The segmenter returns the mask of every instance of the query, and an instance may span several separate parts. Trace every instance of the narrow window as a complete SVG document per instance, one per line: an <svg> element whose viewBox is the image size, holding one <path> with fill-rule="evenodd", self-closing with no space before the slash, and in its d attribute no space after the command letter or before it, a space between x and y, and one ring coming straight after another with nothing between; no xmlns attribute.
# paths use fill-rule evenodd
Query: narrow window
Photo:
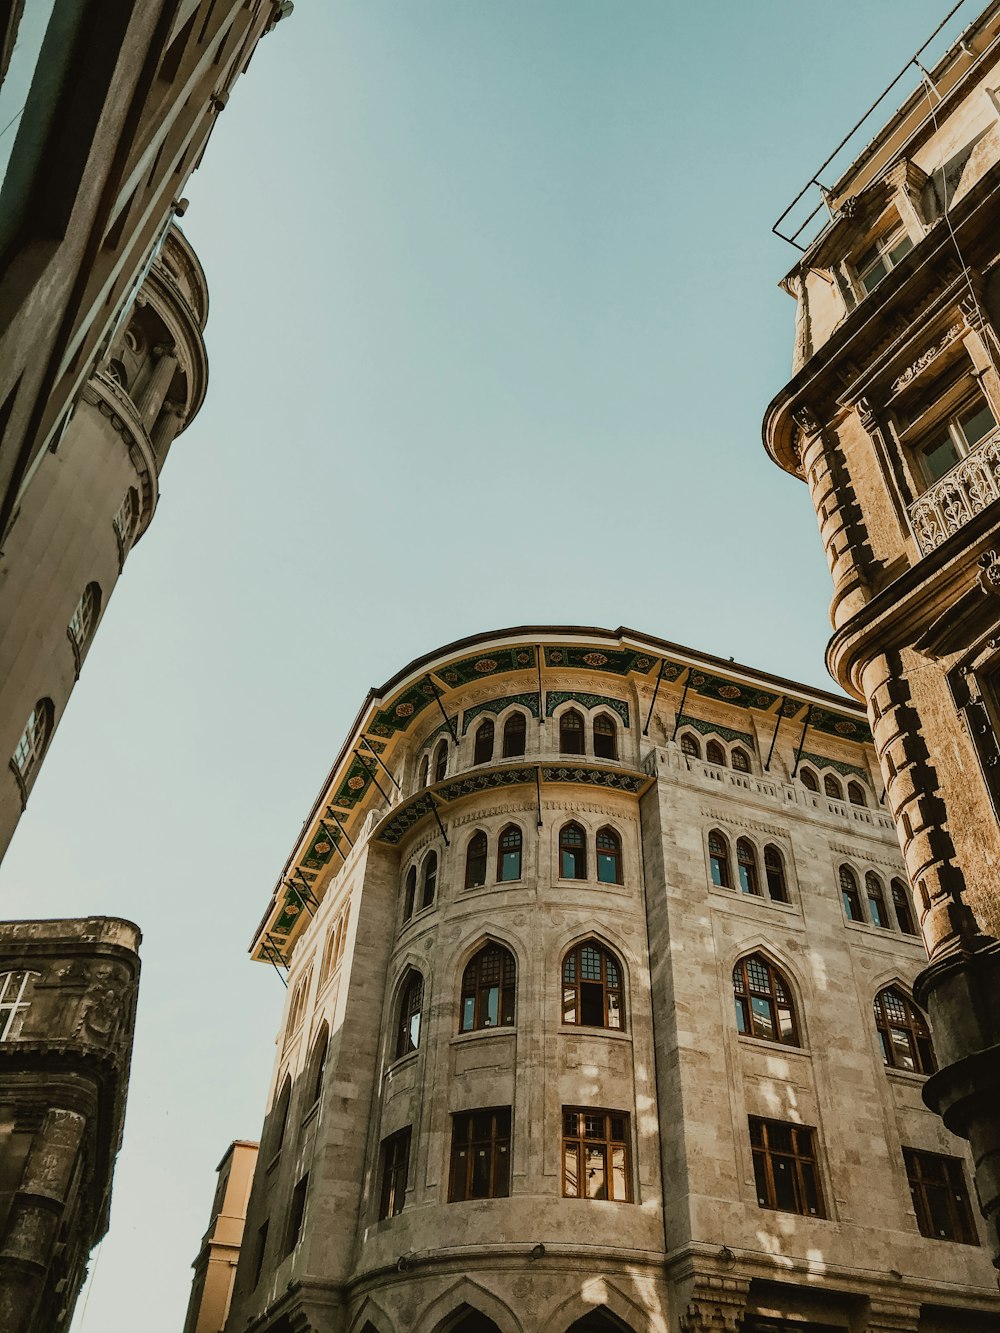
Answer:
<svg viewBox="0 0 1000 1333"><path fill-rule="evenodd" d="M560 749L563 754L584 754L585 750L584 741L584 724L582 715L574 709L570 709L562 714L559 721Z"/></svg>
<svg viewBox="0 0 1000 1333"><path fill-rule="evenodd" d="M518 711L510 715L504 725L503 734L503 758L524 756L526 745L526 720L524 714Z"/></svg>
<svg viewBox="0 0 1000 1333"><path fill-rule="evenodd" d="M818 792L819 788L817 776L809 767L804 767L799 770L799 777L804 787L813 792Z"/></svg>
<svg viewBox="0 0 1000 1333"><path fill-rule="evenodd" d="M138 518L138 493L135 488L130 487L125 495L113 520L113 526L118 538L121 558L124 559L132 543Z"/></svg>
<svg viewBox="0 0 1000 1333"><path fill-rule="evenodd" d="M31 712L13 753L13 763L24 788L33 776L43 756L51 735L54 717L54 707L51 699L46 698L38 701Z"/></svg>
<svg viewBox="0 0 1000 1333"><path fill-rule="evenodd" d="M740 747L738 746L733 749L731 757L732 767L735 771L750 772L751 766L749 755Z"/></svg>
<svg viewBox="0 0 1000 1333"><path fill-rule="evenodd" d="M263 1269L266 1254L269 1225L269 1218L258 1229L256 1239L256 1246L254 1267L253 1290L259 1285Z"/></svg>
<svg viewBox="0 0 1000 1333"><path fill-rule="evenodd" d="M685 756L700 759L701 755L700 745L695 735L689 732L682 733L680 744L681 751Z"/></svg>
<svg viewBox="0 0 1000 1333"><path fill-rule="evenodd" d="M498 882L516 881L521 878L522 836L520 828L515 825L509 825L501 832L498 842L497 867L497 878Z"/></svg>
<svg viewBox="0 0 1000 1333"><path fill-rule="evenodd" d="M763 1208L825 1218L816 1160L813 1128L749 1116L749 1126L758 1203Z"/></svg>
<svg viewBox="0 0 1000 1333"><path fill-rule="evenodd" d="M748 839L740 838L736 843L737 863L740 889L743 893L760 896L756 852L754 846Z"/></svg>
<svg viewBox="0 0 1000 1333"><path fill-rule="evenodd" d="M307 1172L297 1183L293 1191L289 1213L285 1254L290 1254L295 1248L300 1238L304 1219L309 1176Z"/></svg>
<svg viewBox="0 0 1000 1333"><path fill-rule="evenodd" d="M947 1240L977 1246L979 1241L974 1222L962 1162L958 1158L903 1147L904 1161L919 1232L927 1238Z"/></svg>
<svg viewBox="0 0 1000 1333"><path fill-rule="evenodd" d="M898 879L893 879L890 886L892 899L898 925L901 932L913 936L919 933L914 923L911 900L909 892L905 885Z"/></svg>
<svg viewBox="0 0 1000 1333"><path fill-rule="evenodd" d="M614 760L618 759L617 728L612 717L606 713L601 713L595 719L593 725L593 744L595 757L605 758Z"/></svg>
<svg viewBox="0 0 1000 1333"><path fill-rule="evenodd" d="M380 1220L396 1216L403 1211L408 1174L411 1133L412 1127L408 1126L384 1140L381 1146L381 1181L379 1215Z"/></svg>
<svg viewBox="0 0 1000 1333"><path fill-rule="evenodd" d="M855 265L858 278L865 295L870 294L875 288L913 247L913 242L900 222L876 240L871 247L860 256Z"/></svg>
<svg viewBox="0 0 1000 1333"><path fill-rule="evenodd" d="M623 884L621 841L617 832L608 826L604 826L596 835L597 881L610 884Z"/></svg>
<svg viewBox="0 0 1000 1333"><path fill-rule="evenodd" d="M833 799L843 800L843 790L839 781L831 774L824 775L824 791L826 796Z"/></svg>
<svg viewBox="0 0 1000 1333"><path fill-rule="evenodd" d="M437 852L431 851L425 859L423 870L423 880L421 902L421 910L425 909L432 905L435 898L438 863Z"/></svg>
<svg viewBox="0 0 1000 1333"><path fill-rule="evenodd" d="M843 906L848 919L854 922L864 923L864 916L856 877L853 872L847 865L840 866L839 877Z"/></svg>
<svg viewBox="0 0 1000 1333"><path fill-rule="evenodd" d="M848 800L853 805L861 807L867 807L868 802L864 788L858 781L851 781L848 785Z"/></svg>
<svg viewBox="0 0 1000 1333"><path fill-rule="evenodd" d="M488 853L488 841L487 834L479 829L470 840L467 849L464 887L467 889L484 885L486 881L486 877Z"/></svg>
<svg viewBox="0 0 1000 1333"><path fill-rule="evenodd" d="M497 1107L454 1115L449 1190L449 1202L480 1198L499 1198L509 1196L509 1169L511 1126L511 1107Z"/></svg>
<svg viewBox="0 0 1000 1333"><path fill-rule="evenodd" d="M323 1089L329 1044L329 1033L325 1022L315 1044L311 1062L310 1095L307 1099L309 1109L321 1099Z"/></svg>
<svg viewBox="0 0 1000 1333"><path fill-rule="evenodd" d="M101 602L101 588L96 582L91 582L85 588L69 621L68 631L76 656L78 665L89 642L99 614Z"/></svg>
<svg viewBox="0 0 1000 1333"><path fill-rule="evenodd" d="M632 1198L629 1159L629 1117L625 1112L563 1107L563 1196L569 1198L596 1199L630 1202Z"/></svg>
<svg viewBox="0 0 1000 1333"><path fill-rule="evenodd" d="M272 1157L277 1155L281 1150L284 1139L289 1111L291 1094L291 1078L286 1075L278 1098L274 1105L272 1124L272 1138L273 1146Z"/></svg>
<svg viewBox="0 0 1000 1333"><path fill-rule="evenodd" d="M889 1067L928 1075L934 1073L937 1067L928 1025L921 1011L899 989L888 987L879 992L874 1001L874 1015L884 1062Z"/></svg>
<svg viewBox="0 0 1000 1333"><path fill-rule="evenodd" d="M418 784L418 789L423 789L428 785L429 779L429 756L425 754L421 760Z"/></svg>
<svg viewBox="0 0 1000 1333"><path fill-rule="evenodd" d="M868 872L865 877L866 894L871 922L876 926L884 929L891 927L885 902L883 886L877 875L872 872Z"/></svg>
<svg viewBox="0 0 1000 1333"><path fill-rule="evenodd" d="M423 999L423 976L417 971L412 969L405 984L401 995L396 1039L395 1058L400 1058L418 1049L420 1035Z"/></svg>
<svg viewBox="0 0 1000 1333"><path fill-rule="evenodd" d="M481 723L476 732L473 761L475 765L488 763L492 760L494 747L494 723L492 719L488 718Z"/></svg>
<svg viewBox="0 0 1000 1333"><path fill-rule="evenodd" d="M707 742L705 754L707 762L722 766L726 766L727 759L726 752L721 743L714 739Z"/></svg>
<svg viewBox="0 0 1000 1333"><path fill-rule="evenodd" d="M417 870L415 864L408 869L405 883L403 920L408 921L412 917L415 907L417 880Z"/></svg>
<svg viewBox="0 0 1000 1333"><path fill-rule="evenodd" d="M784 903L788 903L788 895L783 856L780 850L774 844L768 844L764 850L765 875L769 894L772 900Z"/></svg>
<svg viewBox="0 0 1000 1333"><path fill-rule="evenodd" d="M732 882L730 873L729 852L728 842L723 834L717 830L713 830L709 833L708 842L710 869L712 882L719 887L731 887Z"/></svg>
<svg viewBox="0 0 1000 1333"><path fill-rule="evenodd" d="M781 972L762 954L755 953L738 961L733 972L733 980L737 1028L740 1033L771 1042L799 1045L794 1007L789 987Z"/></svg>
<svg viewBox="0 0 1000 1333"><path fill-rule="evenodd" d="M349 903L343 910L339 919L337 931L336 962L340 963L346 945L347 929L350 913Z"/></svg>
<svg viewBox="0 0 1000 1333"><path fill-rule="evenodd" d="M564 957L562 969L563 993L563 1022L567 1024L614 1030L624 1030L624 999L621 964L611 952L595 940L591 939L577 946Z"/></svg>
<svg viewBox="0 0 1000 1333"><path fill-rule="evenodd" d="M439 743L435 751L434 764L434 779L435 783L441 782L445 778L447 770L448 750L447 740L442 739Z"/></svg>
<svg viewBox="0 0 1000 1333"><path fill-rule="evenodd" d="M559 837L560 877L564 879L574 879L583 880L587 878L586 854L586 838L583 828L574 821L561 828Z"/></svg>
<svg viewBox="0 0 1000 1333"><path fill-rule="evenodd" d="M491 942L478 952L465 968L462 985L460 1031L465 1032L513 1025L515 1009L516 965L513 955L504 947Z"/></svg>

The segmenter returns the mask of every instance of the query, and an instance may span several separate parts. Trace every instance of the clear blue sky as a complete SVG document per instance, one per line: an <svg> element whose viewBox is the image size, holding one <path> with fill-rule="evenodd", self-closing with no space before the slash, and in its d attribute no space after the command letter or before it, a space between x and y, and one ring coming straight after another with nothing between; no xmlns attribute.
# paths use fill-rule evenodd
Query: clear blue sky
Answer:
<svg viewBox="0 0 1000 1333"><path fill-rule="evenodd" d="M180 1333L219 1158L232 1138L258 1136L283 994L274 972L248 962L245 950L300 823L365 692L416 655L464 633L522 622L625 624L822 685L829 583L806 489L769 463L759 442L763 408L789 376L794 304L775 287L795 255L769 232L779 210L945 12L929 0L799 0L323 0L299 0L293 15L261 44L189 186L185 227L209 274L211 382L206 407L169 456L157 520L128 561L0 876L8 916L127 915L144 929L143 975L124 1151L119 1160L111 1225L73 1333Z"/></svg>

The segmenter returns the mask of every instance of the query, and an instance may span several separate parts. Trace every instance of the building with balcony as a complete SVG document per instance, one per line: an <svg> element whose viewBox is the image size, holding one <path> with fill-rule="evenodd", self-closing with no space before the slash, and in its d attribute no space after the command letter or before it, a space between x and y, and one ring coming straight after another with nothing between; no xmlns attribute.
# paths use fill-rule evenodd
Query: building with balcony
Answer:
<svg viewBox="0 0 1000 1333"><path fill-rule="evenodd" d="M0 772L0 857L5 852L81 668L97 626L133 546L144 535L156 511L160 473L174 439L199 410L207 387L207 360L202 332L208 313L207 285L200 264L180 230L172 225L145 278L138 297L111 341L108 356L89 378L62 434L38 465L10 525L0 561L0 752L8 761Z"/></svg>
<svg viewBox="0 0 1000 1333"><path fill-rule="evenodd" d="M217 1180L209 1226L193 1266L195 1271L184 1333L222 1333L229 1313L231 1294L244 1231L247 1207L259 1146L256 1142L237 1140L230 1145L217 1168Z"/></svg>
<svg viewBox="0 0 1000 1333"><path fill-rule="evenodd" d="M970 1140L977 1165L977 1187L995 1254L1000 1261L1000 1003L1000 897L995 870L1000 859L1000 368L1000 232L1000 5L993 2L928 70L923 49L909 64L915 90L877 132L857 126L864 148L822 196L828 219L815 235L798 242L801 254L783 284L798 302L792 378L770 404L764 426L765 444L776 463L808 484L834 586L828 667L841 686L866 704L880 766L931 961L916 989L934 1024L940 1068L924 1091L952 1130Z"/></svg>
<svg viewBox="0 0 1000 1333"><path fill-rule="evenodd" d="M477 635L420 658L367 697L290 852L250 949L286 983L274 1070L228 1321L227 1333L701 1333L986 1333L1000 1321L1000 1308L983 1225L971 1200L971 1155L920 1098L936 1066L935 1037L911 988L925 961L866 716L856 702L634 632L544 626Z"/></svg>

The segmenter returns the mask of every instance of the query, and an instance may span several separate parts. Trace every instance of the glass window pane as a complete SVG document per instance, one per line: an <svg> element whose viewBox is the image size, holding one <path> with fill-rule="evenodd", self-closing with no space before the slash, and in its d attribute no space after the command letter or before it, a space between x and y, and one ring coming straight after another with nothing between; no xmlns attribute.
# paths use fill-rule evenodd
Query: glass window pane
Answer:
<svg viewBox="0 0 1000 1333"><path fill-rule="evenodd" d="M913 243L909 235L904 235L894 242L888 250L888 256L890 261L893 266L899 262L913 247Z"/></svg>
<svg viewBox="0 0 1000 1333"><path fill-rule="evenodd" d="M743 1004L738 998L735 1003L737 1029L741 1033L746 1033L746 1019Z"/></svg>
<svg viewBox="0 0 1000 1333"><path fill-rule="evenodd" d="M587 1145L585 1149L586 1173L586 1189L587 1197L593 1199L607 1199L606 1152L605 1146Z"/></svg>
<svg viewBox="0 0 1000 1333"><path fill-rule="evenodd" d="M607 1000L608 1019L607 1026L611 1029L621 1029L622 1025L621 1018L621 1012L620 997L613 993L608 993Z"/></svg>
<svg viewBox="0 0 1000 1333"><path fill-rule="evenodd" d="M597 853L598 878L600 882L612 884L617 883L617 857L606 853Z"/></svg>
<svg viewBox="0 0 1000 1333"><path fill-rule="evenodd" d="M909 1033L903 1030L893 1028L890 1029L893 1053L892 1063L898 1068L911 1071L915 1071L915 1063Z"/></svg>
<svg viewBox="0 0 1000 1333"><path fill-rule="evenodd" d="M738 868L740 885L741 891L746 894L751 894L755 892L755 886L753 882L753 875L752 868L745 864L740 863Z"/></svg>
<svg viewBox="0 0 1000 1333"><path fill-rule="evenodd" d="M866 293L871 293L887 274L888 270L883 260L879 258L859 277Z"/></svg>
<svg viewBox="0 0 1000 1333"><path fill-rule="evenodd" d="M780 1157L772 1157L772 1168L775 1190L775 1205L779 1210L797 1212L793 1164L790 1160Z"/></svg>
<svg viewBox="0 0 1000 1333"><path fill-rule="evenodd" d="M564 1009L564 1021L568 1023L576 1023L576 994L575 989L565 989L563 1001Z"/></svg>
<svg viewBox="0 0 1000 1333"><path fill-rule="evenodd" d="M618 1200L625 1200L627 1196L626 1171L625 1164L625 1146L618 1146L612 1148L612 1198Z"/></svg>
<svg viewBox="0 0 1000 1333"><path fill-rule="evenodd" d="M924 468L929 480L934 481L945 475L958 461L958 454L950 435L946 432L928 443L921 449Z"/></svg>
<svg viewBox="0 0 1000 1333"><path fill-rule="evenodd" d="M512 851L503 853L501 864L501 872L500 877L502 881L512 881L520 879L520 851Z"/></svg>
<svg viewBox="0 0 1000 1333"><path fill-rule="evenodd" d="M498 1024L499 1012L499 987L493 986L487 990L485 1000L485 1026L495 1026Z"/></svg>
<svg viewBox="0 0 1000 1333"><path fill-rule="evenodd" d="M711 872L713 883L717 886L722 887L726 886L722 859L716 856L711 856Z"/></svg>
<svg viewBox="0 0 1000 1333"><path fill-rule="evenodd" d="M753 1155L753 1162L758 1202L760 1206L767 1207L771 1206L768 1194L768 1188L766 1168L766 1159L763 1153L756 1151Z"/></svg>
<svg viewBox="0 0 1000 1333"><path fill-rule="evenodd" d="M753 1015L754 1035L769 1040L775 1040L774 1022L770 1001L761 997L753 996L750 1001Z"/></svg>
<svg viewBox="0 0 1000 1333"><path fill-rule="evenodd" d="M567 1197L579 1197L578 1150L576 1145L566 1144L564 1148L564 1192Z"/></svg>
<svg viewBox="0 0 1000 1333"><path fill-rule="evenodd" d="M506 1197L509 1193L509 1149L507 1143L499 1143L496 1147L494 1166L494 1176L493 1197Z"/></svg>
<svg viewBox="0 0 1000 1333"><path fill-rule="evenodd" d="M463 998L462 1023L462 1031L471 1031L473 1027L474 1023L475 1001L473 996L467 996Z"/></svg>
<svg viewBox="0 0 1000 1333"><path fill-rule="evenodd" d="M472 1178L470 1196L474 1198L489 1197L490 1171L490 1152L487 1146L478 1146L473 1151Z"/></svg>
<svg viewBox="0 0 1000 1333"><path fill-rule="evenodd" d="M977 403L974 407L966 411L958 420L967 443L971 448L996 427L996 421L987 403Z"/></svg>

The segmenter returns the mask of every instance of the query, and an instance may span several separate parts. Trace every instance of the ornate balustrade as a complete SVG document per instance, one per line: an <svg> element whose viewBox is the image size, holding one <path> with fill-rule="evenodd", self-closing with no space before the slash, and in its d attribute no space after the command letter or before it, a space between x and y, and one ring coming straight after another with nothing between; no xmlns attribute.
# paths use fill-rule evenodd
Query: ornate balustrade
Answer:
<svg viewBox="0 0 1000 1333"><path fill-rule="evenodd" d="M976 515L1000 497L1000 431L992 435L929 487L909 509L910 522L922 554L931 552Z"/></svg>

